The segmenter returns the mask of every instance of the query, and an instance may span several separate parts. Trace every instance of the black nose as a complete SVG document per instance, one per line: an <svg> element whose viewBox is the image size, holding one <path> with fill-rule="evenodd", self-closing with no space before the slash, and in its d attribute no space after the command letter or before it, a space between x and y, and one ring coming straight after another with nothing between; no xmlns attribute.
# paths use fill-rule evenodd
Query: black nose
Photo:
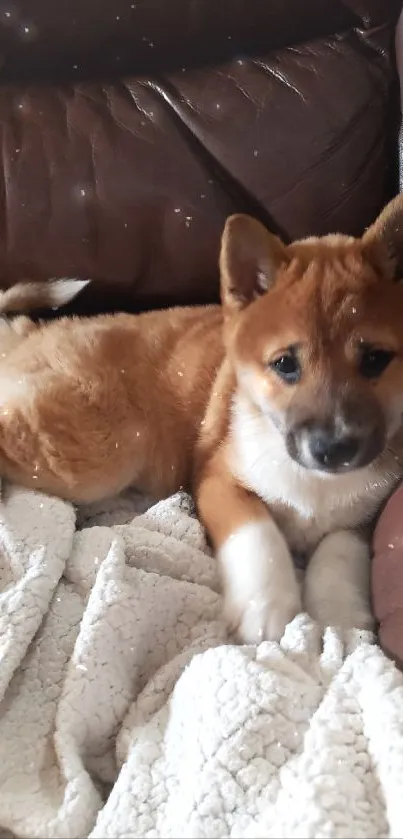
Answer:
<svg viewBox="0 0 403 839"><path fill-rule="evenodd" d="M309 446L312 457L320 467L330 470L339 468L343 466L348 467L357 455L359 448L359 439L350 436L337 437L332 433L322 429L311 432L309 440Z"/></svg>

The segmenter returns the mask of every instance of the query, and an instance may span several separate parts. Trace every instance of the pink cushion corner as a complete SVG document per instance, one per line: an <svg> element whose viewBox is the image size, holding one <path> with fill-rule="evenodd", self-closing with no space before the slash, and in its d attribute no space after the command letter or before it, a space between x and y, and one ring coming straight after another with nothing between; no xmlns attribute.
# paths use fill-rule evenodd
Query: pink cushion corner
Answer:
<svg viewBox="0 0 403 839"><path fill-rule="evenodd" d="M373 545L374 551L372 570L372 593L374 613L379 623L379 635L381 646L401 667L403 663L403 484L397 490L390 499L380 517L374 535Z"/></svg>

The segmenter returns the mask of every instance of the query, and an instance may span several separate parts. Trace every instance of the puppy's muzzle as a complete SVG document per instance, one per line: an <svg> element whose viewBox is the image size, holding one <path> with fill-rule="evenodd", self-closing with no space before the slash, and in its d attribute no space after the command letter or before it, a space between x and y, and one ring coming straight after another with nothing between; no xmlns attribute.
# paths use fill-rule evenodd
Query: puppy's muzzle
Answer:
<svg viewBox="0 0 403 839"><path fill-rule="evenodd" d="M310 457L318 469L325 469L329 471L337 471L350 468L355 463L360 451L360 441L358 437L350 436L349 435L337 436L327 430L328 429L318 428L308 434L307 441Z"/></svg>
<svg viewBox="0 0 403 839"><path fill-rule="evenodd" d="M353 422L344 417L325 422L316 421L311 419L301 422L289 429L286 438L287 449L292 458L306 468L331 473L341 473L365 467L379 456L385 445L385 425L380 412L376 411L369 416L362 417Z"/></svg>

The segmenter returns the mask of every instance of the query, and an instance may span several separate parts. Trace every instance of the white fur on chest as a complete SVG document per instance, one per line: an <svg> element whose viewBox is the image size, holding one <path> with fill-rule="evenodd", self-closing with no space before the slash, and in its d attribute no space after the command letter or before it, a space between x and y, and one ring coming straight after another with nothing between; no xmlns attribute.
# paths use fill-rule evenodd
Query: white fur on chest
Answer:
<svg viewBox="0 0 403 839"><path fill-rule="evenodd" d="M232 429L232 455L231 468L241 482L257 494L266 503L286 538L291 549L295 551L311 552L325 535L337 530L352 529L370 521L395 484L397 475L376 470L373 466L340 475L332 475L308 470L301 467L288 456L281 434L266 417L251 412L247 404L238 398L233 406Z"/></svg>

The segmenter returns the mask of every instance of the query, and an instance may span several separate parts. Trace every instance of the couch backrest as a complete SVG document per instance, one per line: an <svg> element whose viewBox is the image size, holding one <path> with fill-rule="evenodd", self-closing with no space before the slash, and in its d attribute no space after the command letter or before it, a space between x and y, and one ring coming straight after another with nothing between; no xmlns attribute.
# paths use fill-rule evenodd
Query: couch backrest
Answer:
<svg viewBox="0 0 403 839"><path fill-rule="evenodd" d="M362 232L397 187L397 128L399 99L393 47L394 30L401 0L213 0L3 0L0 10L0 49L3 85L0 89L0 124L3 172L0 178L0 278L4 287L24 276L35 278L68 275L93 278L95 282L84 295L83 304L97 309L106 306L133 308L217 299L217 260L220 234L227 214L236 211L251 212L287 239L332 231Z"/></svg>

